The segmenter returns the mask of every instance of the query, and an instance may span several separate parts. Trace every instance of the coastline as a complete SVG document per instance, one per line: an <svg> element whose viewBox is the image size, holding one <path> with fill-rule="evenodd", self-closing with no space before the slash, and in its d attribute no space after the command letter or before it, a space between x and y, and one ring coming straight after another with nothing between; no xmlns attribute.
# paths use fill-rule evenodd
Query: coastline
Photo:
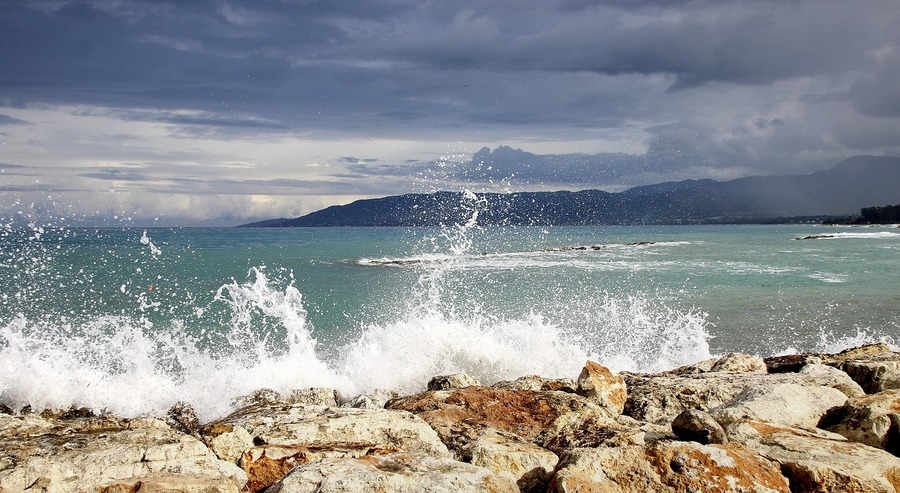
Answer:
<svg viewBox="0 0 900 493"><path fill-rule="evenodd" d="M764 358L733 353L658 374L616 373L590 360L571 380L531 376L484 386L465 374L434 377L424 392L403 396L384 391L343 400L333 389L298 389L287 396L265 389L235 401L235 412L209 423L200 423L190 407L176 404L165 417L126 418L94 415L84 408L37 414L0 408L0 491L202 492L398 491L551 491L900 491L900 354L883 344L872 344L833 354L805 354Z"/></svg>

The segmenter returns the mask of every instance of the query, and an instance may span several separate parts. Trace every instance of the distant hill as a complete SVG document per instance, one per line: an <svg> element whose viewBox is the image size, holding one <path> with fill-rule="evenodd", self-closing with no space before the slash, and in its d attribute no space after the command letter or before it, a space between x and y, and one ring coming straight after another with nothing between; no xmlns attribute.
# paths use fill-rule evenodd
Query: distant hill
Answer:
<svg viewBox="0 0 900 493"><path fill-rule="evenodd" d="M900 202L900 157L857 156L846 160L831 169L806 175L756 176L721 182L710 180L691 180L638 187L619 193L611 193L598 190L478 194L479 225L556 225L762 222L776 218L807 216L855 216L862 208ZM406 226L429 226L464 222L471 216L473 203L458 192L437 192L429 194L409 194L357 201L350 204L330 207L293 219L275 219L243 225L249 227Z"/></svg>

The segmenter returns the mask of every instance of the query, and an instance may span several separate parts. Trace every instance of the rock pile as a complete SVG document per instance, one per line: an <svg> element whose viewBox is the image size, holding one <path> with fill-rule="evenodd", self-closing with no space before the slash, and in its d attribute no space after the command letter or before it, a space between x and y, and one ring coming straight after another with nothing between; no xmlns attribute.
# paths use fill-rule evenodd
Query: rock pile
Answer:
<svg viewBox="0 0 900 493"><path fill-rule="evenodd" d="M0 493L19 492L363 492L578 492L582 491L731 492L847 491L900 492L900 355L884 345L870 345L835 354L811 354L766 358L732 354L658 374L615 373L591 361L574 380L530 376L486 386L463 374L435 377L424 392L403 397L384 391L342 402L332 389L302 389L285 396L265 389L237 401L234 413L210 423L200 424L188 406L180 404L162 419L96 416L85 410L38 414L0 409Z"/></svg>

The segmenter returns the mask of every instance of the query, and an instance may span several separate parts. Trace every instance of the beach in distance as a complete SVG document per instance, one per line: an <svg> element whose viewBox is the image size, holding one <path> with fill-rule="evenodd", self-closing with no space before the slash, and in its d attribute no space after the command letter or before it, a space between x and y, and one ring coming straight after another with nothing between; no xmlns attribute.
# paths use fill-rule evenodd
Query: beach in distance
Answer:
<svg viewBox="0 0 900 493"><path fill-rule="evenodd" d="M407 393L418 390L433 375L467 372L486 384L531 374L556 377L575 375L588 358L619 371L660 371L734 351L762 355L836 351L866 342L895 343L900 337L900 231L890 227L838 227L805 225L685 226L487 227L465 224L439 228L119 228L101 229L41 228L5 229L0 236L0 403L12 409L66 409L72 406L129 416L164 413L177 402L188 402L205 421L230 413L232 399L264 387L282 391L306 387L331 387L349 397L382 388Z"/></svg>

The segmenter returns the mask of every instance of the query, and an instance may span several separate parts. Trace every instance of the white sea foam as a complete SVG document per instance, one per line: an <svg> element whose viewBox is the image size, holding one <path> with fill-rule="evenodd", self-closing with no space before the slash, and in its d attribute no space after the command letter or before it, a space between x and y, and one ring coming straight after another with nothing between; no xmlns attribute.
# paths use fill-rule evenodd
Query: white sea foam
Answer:
<svg viewBox="0 0 900 493"><path fill-rule="evenodd" d="M163 413L179 400L193 405L201 419L208 420L229 413L233 399L264 387L282 392L312 386L333 387L347 397L379 388L410 392L422 390L432 375L466 371L486 384L530 374L552 377L575 377L586 359L594 359L616 370L657 371L710 357L705 314L675 310L646 296L617 297L602 293L561 306L540 306L518 317L499 317L473 310L463 314L444 300L444 269L425 269L411 292L409 304L391 320L358 328L356 337L339 349L339 358L326 360L308 321L301 292L289 273L274 277L262 268L251 269L246 280L225 283L211 300L197 302L197 317L203 322L203 314L225 308L224 327L213 327L211 333L188 329L196 320L172 320L168 326L155 325L141 316L100 317L77 326L58 321L30 320L21 315L0 328L0 402L14 408L57 409L79 406L126 416Z"/></svg>

